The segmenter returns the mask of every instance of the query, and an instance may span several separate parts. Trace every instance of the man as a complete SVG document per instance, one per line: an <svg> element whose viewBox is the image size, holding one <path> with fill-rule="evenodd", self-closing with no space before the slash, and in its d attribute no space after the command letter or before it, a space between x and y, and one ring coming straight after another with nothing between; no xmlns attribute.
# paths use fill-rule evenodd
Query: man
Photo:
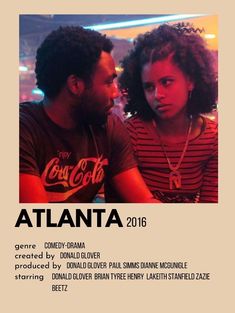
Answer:
<svg viewBox="0 0 235 313"><path fill-rule="evenodd" d="M38 86L45 94L44 100L39 103L23 103L20 107L20 202L26 203L67 202L91 202L99 190L105 180L108 185L116 191L122 202L156 202L147 188L138 171L124 127L118 118L110 114L114 99L119 95L114 80L116 76L114 61L110 53L113 47L111 41L99 33L79 27L61 27L49 34L37 51L35 72Z"/></svg>

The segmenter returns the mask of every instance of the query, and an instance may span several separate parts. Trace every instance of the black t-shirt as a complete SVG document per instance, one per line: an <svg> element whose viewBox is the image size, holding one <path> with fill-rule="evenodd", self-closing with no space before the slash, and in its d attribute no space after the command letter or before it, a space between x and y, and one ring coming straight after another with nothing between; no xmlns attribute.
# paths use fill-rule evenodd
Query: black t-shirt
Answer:
<svg viewBox="0 0 235 313"><path fill-rule="evenodd" d="M50 119L44 111L42 103L30 102L20 104L20 173L25 173L40 176L50 202L91 202L99 190L103 183L105 178L109 180L112 177L128 169L135 167L136 163L134 159L128 135L122 123L117 117L112 115L108 116L106 125L81 125L75 129L69 130L61 128Z"/></svg>

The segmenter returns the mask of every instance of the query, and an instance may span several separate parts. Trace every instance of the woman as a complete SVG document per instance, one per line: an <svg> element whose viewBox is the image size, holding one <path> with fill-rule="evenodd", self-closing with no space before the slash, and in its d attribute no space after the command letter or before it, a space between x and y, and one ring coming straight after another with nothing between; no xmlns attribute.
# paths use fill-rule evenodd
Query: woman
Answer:
<svg viewBox="0 0 235 313"><path fill-rule="evenodd" d="M139 168L149 188L156 198L163 202L218 202L218 167L217 124L201 114L211 112L215 107L217 96L217 82L213 67L213 59L203 40L194 28L182 23L172 26L164 24L158 28L137 37L134 48L122 62L123 70L119 80L120 88L128 90L129 101L127 107L133 116L127 122L127 128L130 134L133 146L138 162Z"/></svg>

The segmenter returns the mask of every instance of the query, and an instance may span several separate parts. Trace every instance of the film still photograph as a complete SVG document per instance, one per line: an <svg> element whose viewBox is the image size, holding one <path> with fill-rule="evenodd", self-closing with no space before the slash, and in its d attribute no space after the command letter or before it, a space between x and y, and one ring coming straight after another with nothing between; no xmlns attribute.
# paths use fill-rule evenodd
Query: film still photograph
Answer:
<svg viewBox="0 0 235 313"><path fill-rule="evenodd" d="M198 14L167 14L165 15L20 15L20 104L19 108L20 130L19 203L26 203L218 203L218 41L217 16Z"/></svg>

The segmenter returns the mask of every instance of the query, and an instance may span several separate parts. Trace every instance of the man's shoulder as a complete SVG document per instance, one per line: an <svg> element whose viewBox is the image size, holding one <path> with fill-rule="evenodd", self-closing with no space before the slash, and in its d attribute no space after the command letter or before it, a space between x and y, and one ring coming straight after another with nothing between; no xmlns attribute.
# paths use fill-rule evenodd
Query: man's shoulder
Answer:
<svg viewBox="0 0 235 313"><path fill-rule="evenodd" d="M119 128L123 128L124 126L124 124L119 117L115 114L109 114L107 118L106 126L108 131L114 130Z"/></svg>
<svg viewBox="0 0 235 313"><path fill-rule="evenodd" d="M20 112L20 116L31 115L36 115L40 113L38 112L42 112L42 102L31 101L33 102L27 101L29 102L24 102L20 103L19 108Z"/></svg>
<svg viewBox="0 0 235 313"><path fill-rule="evenodd" d="M19 107L20 109L20 113L23 112L21 113L25 112L29 112L28 113L37 111L42 110L42 102L30 101L26 101L28 102L24 102L20 103Z"/></svg>
<svg viewBox="0 0 235 313"><path fill-rule="evenodd" d="M107 119L106 126L106 133L110 141L113 142L119 141L119 142L123 141L124 143L125 139L128 139L129 141L129 135L126 129L126 127L124 123L118 116L114 114L110 114Z"/></svg>
<svg viewBox="0 0 235 313"><path fill-rule="evenodd" d="M114 123L117 122L121 122L122 123L121 119L116 115L116 114L112 113L108 115L107 118L107 123L114 122Z"/></svg>
<svg viewBox="0 0 235 313"><path fill-rule="evenodd" d="M20 128L23 133L23 130L31 133L36 131L34 130L44 129L45 121L45 114L42 106L42 102L22 102L24 103L20 103L19 110L19 114Z"/></svg>
<svg viewBox="0 0 235 313"><path fill-rule="evenodd" d="M20 121L37 120L42 116L43 112L42 106L42 102L37 102L31 101L33 102L24 102L20 103L19 108L19 113Z"/></svg>

